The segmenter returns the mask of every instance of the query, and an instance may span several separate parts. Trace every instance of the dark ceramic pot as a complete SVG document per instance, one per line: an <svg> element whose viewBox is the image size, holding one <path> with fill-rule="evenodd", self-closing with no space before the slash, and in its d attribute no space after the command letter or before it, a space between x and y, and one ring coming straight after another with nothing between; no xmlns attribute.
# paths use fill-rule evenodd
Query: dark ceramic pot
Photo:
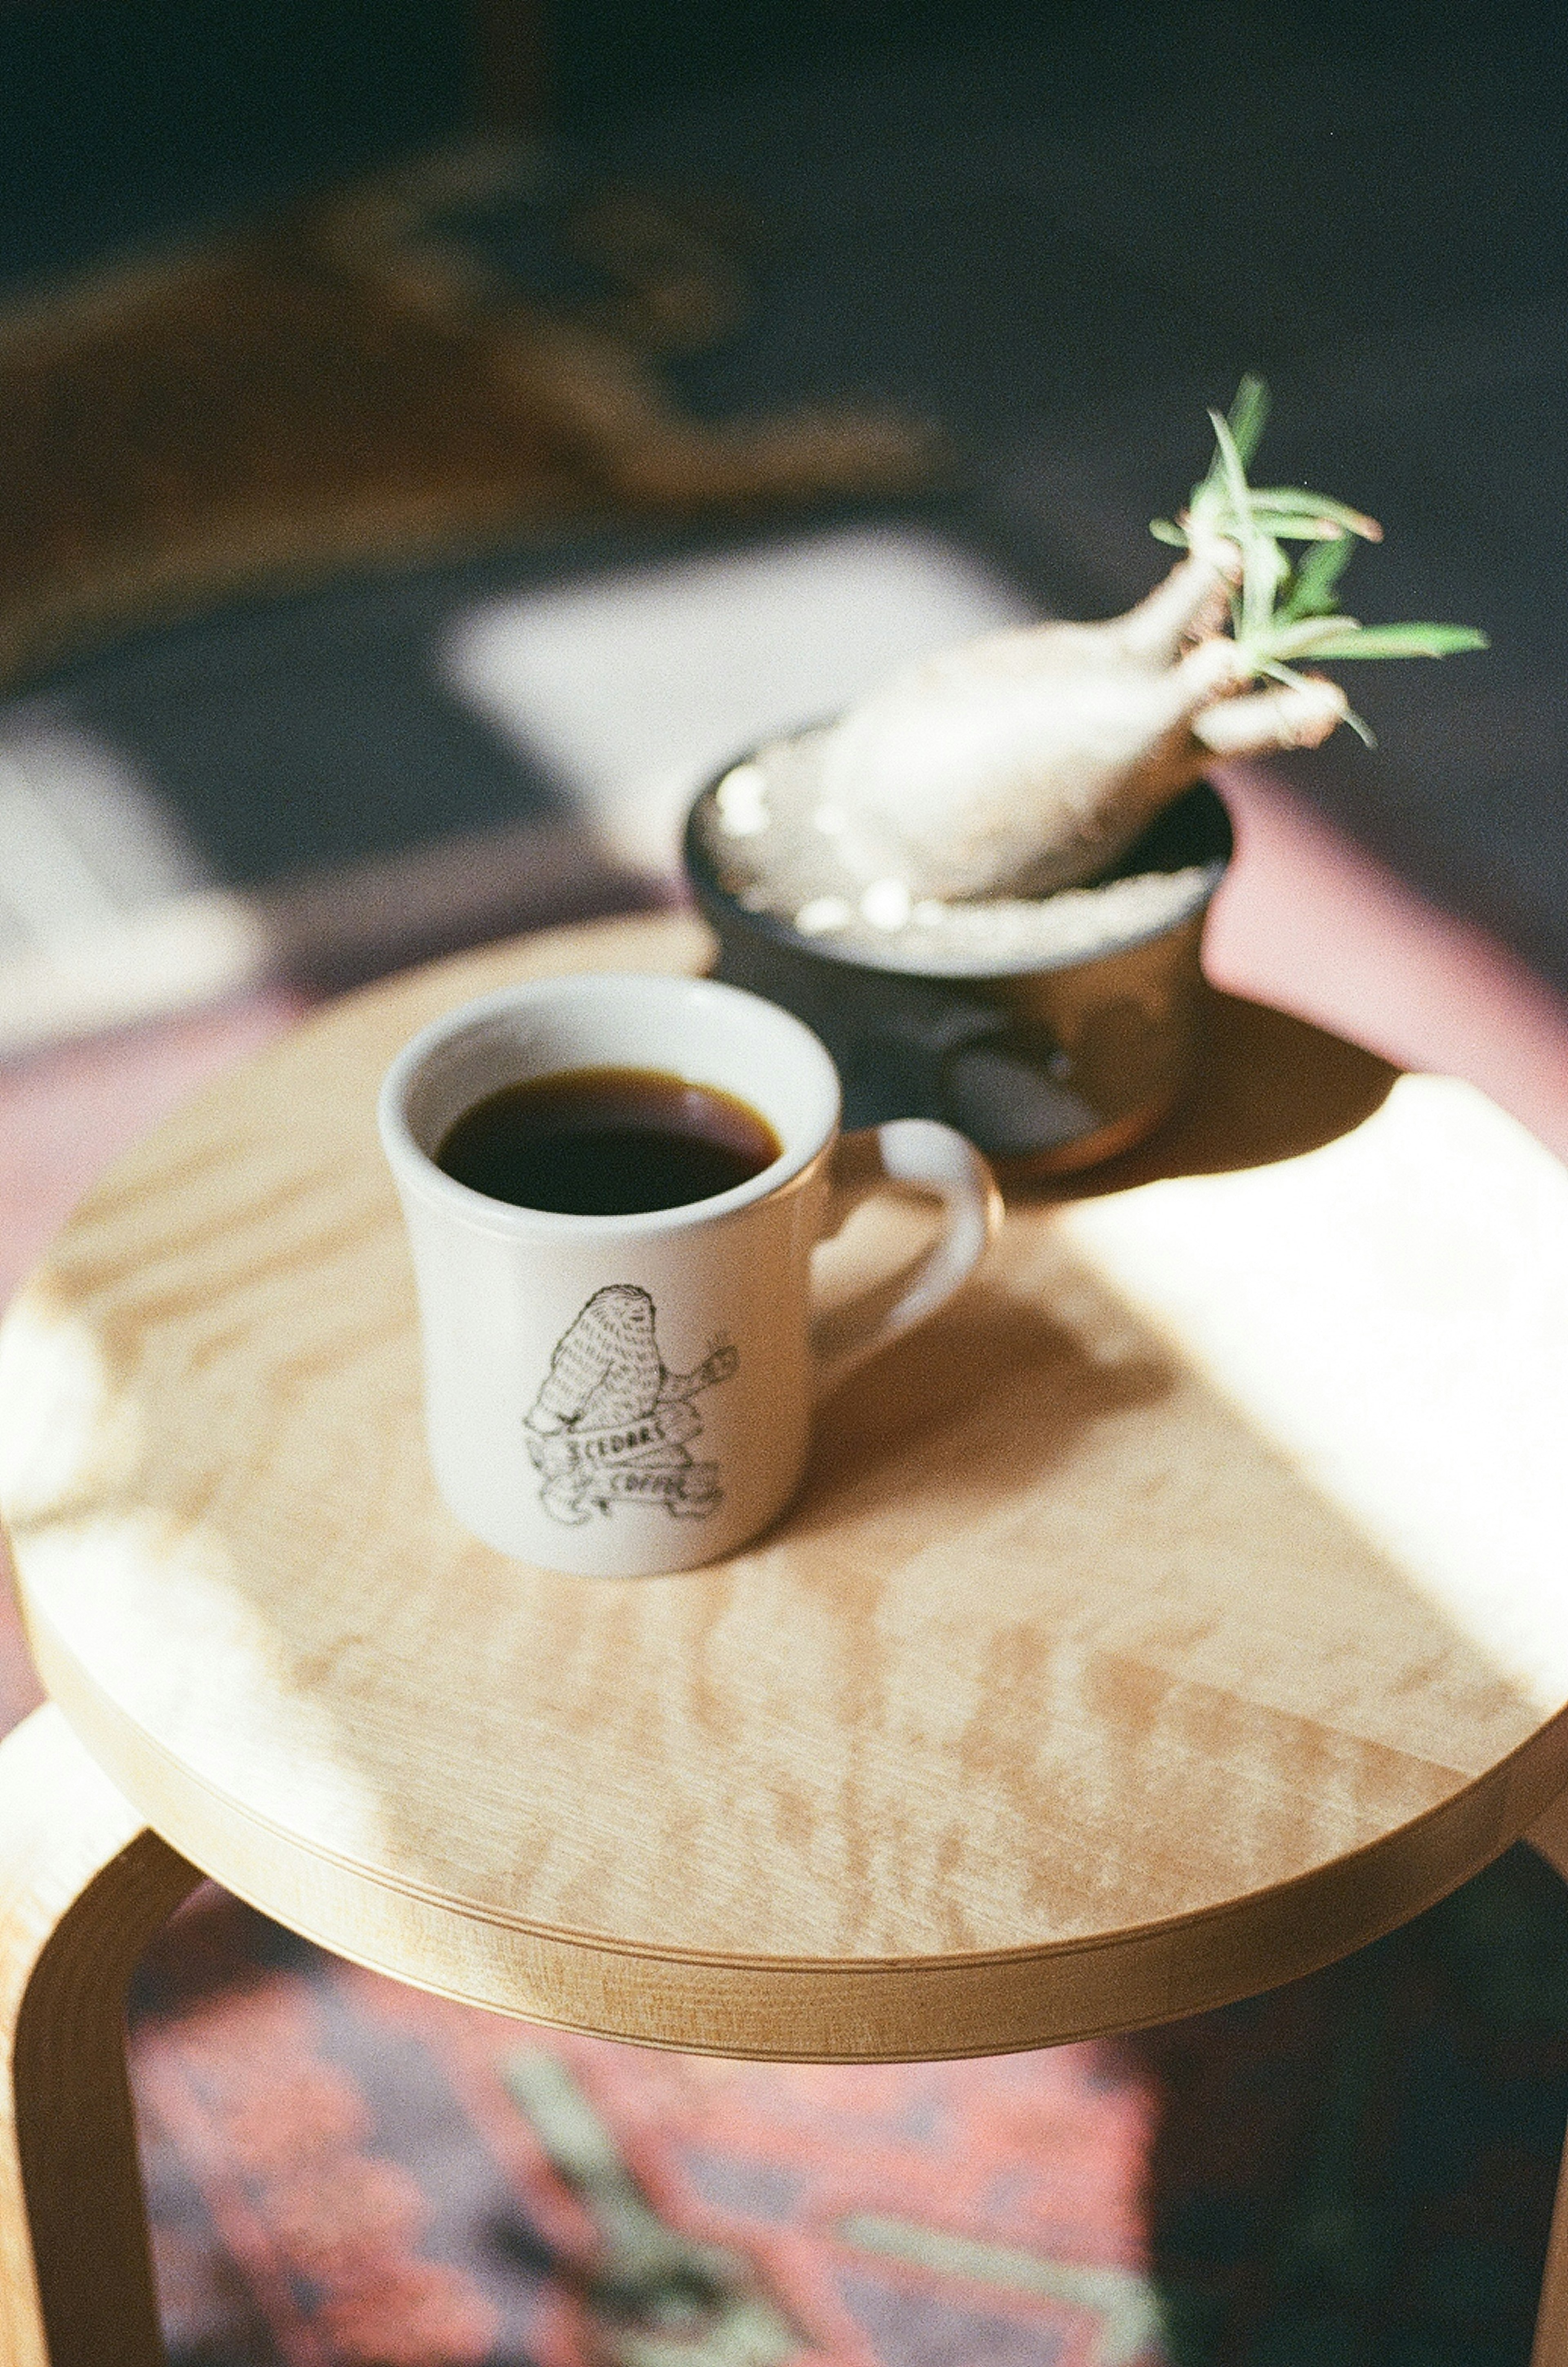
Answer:
<svg viewBox="0 0 1568 2367"><path fill-rule="evenodd" d="M1067 1172L1114 1156L1153 1132L1181 1096L1198 1059L1203 1000L1199 955L1204 915L1234 850L1229 815L1213 787L1200 783L1168 810L1124 856L1112 876L1195 870L1194 882L1160 925L1053 963L951 977L874 966L743 906L720 885L704 844L701 817L729 765L706 787L688 820L684 856L696 900L720 941L717 977L781 1003L808 1024L829 1047L843 1079L846 1126L862 1127L905 1116L939 1118L963 1130L989 1158L1016 1173Z"/></svg>

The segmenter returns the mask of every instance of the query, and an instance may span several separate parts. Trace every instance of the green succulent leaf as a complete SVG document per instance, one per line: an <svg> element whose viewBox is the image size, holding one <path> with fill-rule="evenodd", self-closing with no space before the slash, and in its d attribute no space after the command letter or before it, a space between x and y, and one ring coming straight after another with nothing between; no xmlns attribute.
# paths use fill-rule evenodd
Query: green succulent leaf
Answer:
<svg viewBox="0 0 1568 2367"><path fill-rule="evenodd" d="M1210 411L1215 439L1214 456L1180 520L1152 520L1150 533L1166 544L1189 549L1221 537L1238 547L1242 575L1229 603L1241 676L1298 685L1305 680L1286 661L1439 656L1488 647L1485 635L1468 628L1418 624L1366 627L1337 610L1337 586L1357 540L1380 541L1382 530L1376 521L1335 498L1301 487L1253 487L1246 475L1268 417L1269 399L1263 380L1249 373L1242 381L1227 415ZM1346 719L1370 747L1376 742L1363 719L1348 712ZM1287 543L1310 545L1297 561L1286 554Z"/></svg>
<svg viewBox="0 0 1568 2367"><path fill-rule="evenodd" d="M1230 409L1227 422L1232 441L1244 468L1249 466L1261 436L1271 405L1266 382L1257 374L1247 373L1243 377Z"/></svg>
<svg viewBox="0 0 1568 2367"><path fill-rule="evenodd" d="M1341 538L1348 530L1333 520L1308 514L1274 513L1254 510L1259 523L1275 539L1329 542Z"/></svg>
<svg viewBox="0 0 1568 2367"><path fill-rule="evenodd" d="M1242 553L1243 573L1239 606L1241 639L1251 639L1262 629L1288 566L1272 535L1260 528L1250 505L1244 463L1226 418L1213 409L1209 413L1217 441L1217 472L1228 499L1229 514L1222 528L1236 539Z"/></svg>
<svg viewBox="0 0 1568 2367"><path fill-rule="evenodd" d="M1288 623L1281 610L1272 621L1263 642L1269 658L1281 660L1303 657L1322 658L1330 643L1343 642L1359 635L1361 629L1359 619L1341 614L1320 615Z"/></svg>
<svg viewBox="0 0 1568 2367"><path fill-rule="evenodd" d="M1300 487L1248 488L1248 498L1254 506L1264 513L1278 512L1313 517L1326 526L1373 542L1382 539L1382 529L1377 521L1335 499Z"/></svg>
<svg viewBox="0 0 1568 2367"><path fill-rule="evenodd" d="M1347 533L1340 533L1331 541L1320 543L1299 561L1281 615L1288 620L1327 615L1333 611L1337 583L1355 549L1354 539Z"/></svg>
<svg viewBox="0 0 1568 2367"><path fill-rule="evenodd" d="M1429 624L1406 624L1359 628L1346 635L1313 646L1312 655L1325 660L1412 657L1438 657L1489 647L1488 636L1471 629Z"/></svg>
<svg viewBox="0 0 1568 2367"><path fill-rule="evenodd" d="M1211 475L1219 477L1238 521L1251 516L1250 489L1245 472L1245 463L1225 417L1212 408L1208 413L1215 434L1217 451L1216 468Z"/></svg>

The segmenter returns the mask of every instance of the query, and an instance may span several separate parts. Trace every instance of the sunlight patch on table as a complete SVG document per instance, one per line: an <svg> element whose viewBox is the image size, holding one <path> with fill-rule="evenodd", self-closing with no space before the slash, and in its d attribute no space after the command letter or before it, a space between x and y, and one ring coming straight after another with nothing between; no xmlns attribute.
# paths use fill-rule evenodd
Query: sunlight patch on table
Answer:
<svg viewBox="0 0 1568 2367"><path fill-rule="evenodd" d="M1383 1108L1349 1135L1305 1156L1229 1176L1175 1179L1072 1206L1059 1219L1074 1245L1330 1500L1506 1674L1544 1708L1560 1707L1568 1684L1568 1171L1471 1086L1415 1075L1399 1081Z"/></svg>
<svg viewBox="0 0 1568 2367"><path fill-rule="evenodd" d="M28 1599L48 1624L58 1614L74 1660L92 1686L142 1731L156 1736L177 1734L183 1767L228 1796L286 1801L292 1829L332 1832L335 1846L374 1856L387 1848L386 1823L377 1794L343 1742L323 1695L299 1687L279 1639L242 1591L216 1537L146 1511L127 1511L37 1526L27 1538ZM158 1638L176 1637L183 1649L161 1649Z"/></svg>

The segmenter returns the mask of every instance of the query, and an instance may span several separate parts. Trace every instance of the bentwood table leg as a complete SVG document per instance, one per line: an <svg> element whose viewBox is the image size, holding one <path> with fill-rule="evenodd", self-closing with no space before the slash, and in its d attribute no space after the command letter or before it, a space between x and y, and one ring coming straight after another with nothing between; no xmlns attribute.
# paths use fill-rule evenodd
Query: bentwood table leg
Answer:
<svg viewBox="0 0 1568 2367"><path fill-rule="evenodd" d="M130 1973L147 1941L200 1876L147 1827L85 1752L56 1708L42 1707L0 1746L0 2037L6 2074L0 2092L0 2358L6 2367L161 2367L162 2357L125 2055L124 1997Z"/></svg>
<svg viewBox="0 0 1568 2367"><path fill-rule="evenodd" d="M1567 2144L1560 2174L1541 2295L1538 2311L1531 2367L1568 2367L1568 2147ZM1568 1794L1563 1794L1528 1833L1529 1841L1564 1879L1568 1881Z"/></svg>

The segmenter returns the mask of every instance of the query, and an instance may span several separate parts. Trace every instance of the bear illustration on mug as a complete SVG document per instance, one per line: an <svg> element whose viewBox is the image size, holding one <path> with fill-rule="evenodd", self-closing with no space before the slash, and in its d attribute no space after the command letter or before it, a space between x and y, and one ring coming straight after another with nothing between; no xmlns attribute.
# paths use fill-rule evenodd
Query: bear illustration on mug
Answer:
<svg viewBox="0 0 1568 2367"><path fill-rule="evenodd" d="M577 1526L624 1504L660 1507L672 1518L705 1519L724 1501L717 1462L694 1460L689 1446L703 1430L693 1399L733 1376L739 1365L738 1350L721 1342L691 1373L671 1373L659 1351L655 1304L648 1291L632 1284L612 1284L594 1291L555 1347L546 1379L525 1421L529 1455L541 1478L540 1504L558 1522Z"/></svg>

